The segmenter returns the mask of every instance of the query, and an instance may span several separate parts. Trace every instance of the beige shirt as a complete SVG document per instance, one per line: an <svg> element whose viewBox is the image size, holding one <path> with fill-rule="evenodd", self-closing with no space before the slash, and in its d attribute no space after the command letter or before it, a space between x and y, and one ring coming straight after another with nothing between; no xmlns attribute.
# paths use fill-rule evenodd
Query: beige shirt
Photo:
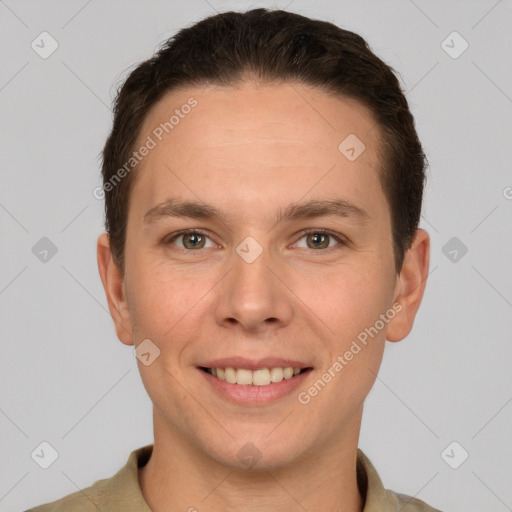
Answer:
<svg viewBox="0 0 512 512"><path fill-rule="evenodd" d="M33 508L25 512L152 512L145 500L140 487L138 477L138 469L147 463L152 453L153 444L134 450L130 455L126 465L117 472L113 477L97 481L91 486L80 491L75 492L56 501ZM440 512L420 500L390 491L385 489L374 467L362 451L358 449L357 466L357 476L358 486L365 502L363 512Z"/></svg>

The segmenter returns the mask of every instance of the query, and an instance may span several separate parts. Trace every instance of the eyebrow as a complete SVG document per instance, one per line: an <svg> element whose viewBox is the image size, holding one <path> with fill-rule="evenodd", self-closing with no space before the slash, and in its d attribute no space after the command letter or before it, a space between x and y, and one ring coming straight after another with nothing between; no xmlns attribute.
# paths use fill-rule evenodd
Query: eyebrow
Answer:
<svg viewBox="0 0 512 512"><path fill-rule="evenodd" d="M292 203L284 209L279 210L276 223L293 220L316 218L326 216L333 216L345 218L352 218L357 221L365 223L370 220L370 216L366 210L348 201L340 199L333 200L312 200L302 204L298 203ZM225 217L220 210L213 206L207 204L175 198L170 198L149 209L143 217L143 223L150 224L165 217L183 217L195 219L204 219L221 220Z"/></svg>

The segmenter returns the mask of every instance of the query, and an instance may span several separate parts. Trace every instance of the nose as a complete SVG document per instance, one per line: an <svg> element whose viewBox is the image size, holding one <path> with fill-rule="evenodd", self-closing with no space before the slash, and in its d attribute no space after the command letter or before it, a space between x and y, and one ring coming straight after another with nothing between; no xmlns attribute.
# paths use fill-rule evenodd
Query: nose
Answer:
<svg viewBox="0 0 512 512"><path fill-rule="evenodd" d="M244 259L243 252L233 254L233 267L219 287L215 312L217 322L224 327L237 328L241 330L255 334L277 329L289 324L293 316L294 312L292 295L286 285L282 270L279 272L279 262L272 259L268 251L264 247L262 253L251 262L251 258Z"/></svg>

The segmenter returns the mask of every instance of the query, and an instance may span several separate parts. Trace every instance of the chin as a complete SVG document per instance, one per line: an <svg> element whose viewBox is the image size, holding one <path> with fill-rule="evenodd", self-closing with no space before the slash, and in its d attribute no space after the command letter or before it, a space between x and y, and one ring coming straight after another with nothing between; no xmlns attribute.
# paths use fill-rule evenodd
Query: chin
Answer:
<svg viewBox="0 0 512 512"><path fill-rule="evenodd" d="M218 463L239 471L248 471L252 472L276 470L291 464L304 453L305 449L304 437L285 432L278 433L268 429L263 432L254 430L254 435L245 434L236 438L231 439L227 442L218 443L218 439L210 443L202 448L210 457Z"/></svg>

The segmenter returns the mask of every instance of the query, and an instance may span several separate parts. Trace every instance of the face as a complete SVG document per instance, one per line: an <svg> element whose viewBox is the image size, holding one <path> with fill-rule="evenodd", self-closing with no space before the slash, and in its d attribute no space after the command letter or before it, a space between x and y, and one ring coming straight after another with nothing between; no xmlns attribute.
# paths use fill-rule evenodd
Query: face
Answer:
<svg viewBox="0 0 512 512"><path fill-rule="evenodd" d="M110 290L109 303L121 342L138 345L148 339L151 364L138 363L142 380L154 405L155 435L180 440L219 463L242 468L252 457L262 467L279 467L319 451L345 436L358 437L363 402L374 382L381 360L385 339L402 319L410 317L405 304L397 306L404 286L395 270L389 207L379 179L379 134L372 115L360 104L300 84L257 85L248 82L238 87L198 87L169 93L148 113L136 148L152 139L155 144L137 167L130 198L125 255L125 271L117 300ZM179 119L167 133L160 127L176 112ZM211 367L221 368L216 377L204 370ZM283 368L301 369L293 378ZM230 383L233 379L254 384Z"/></svg>

